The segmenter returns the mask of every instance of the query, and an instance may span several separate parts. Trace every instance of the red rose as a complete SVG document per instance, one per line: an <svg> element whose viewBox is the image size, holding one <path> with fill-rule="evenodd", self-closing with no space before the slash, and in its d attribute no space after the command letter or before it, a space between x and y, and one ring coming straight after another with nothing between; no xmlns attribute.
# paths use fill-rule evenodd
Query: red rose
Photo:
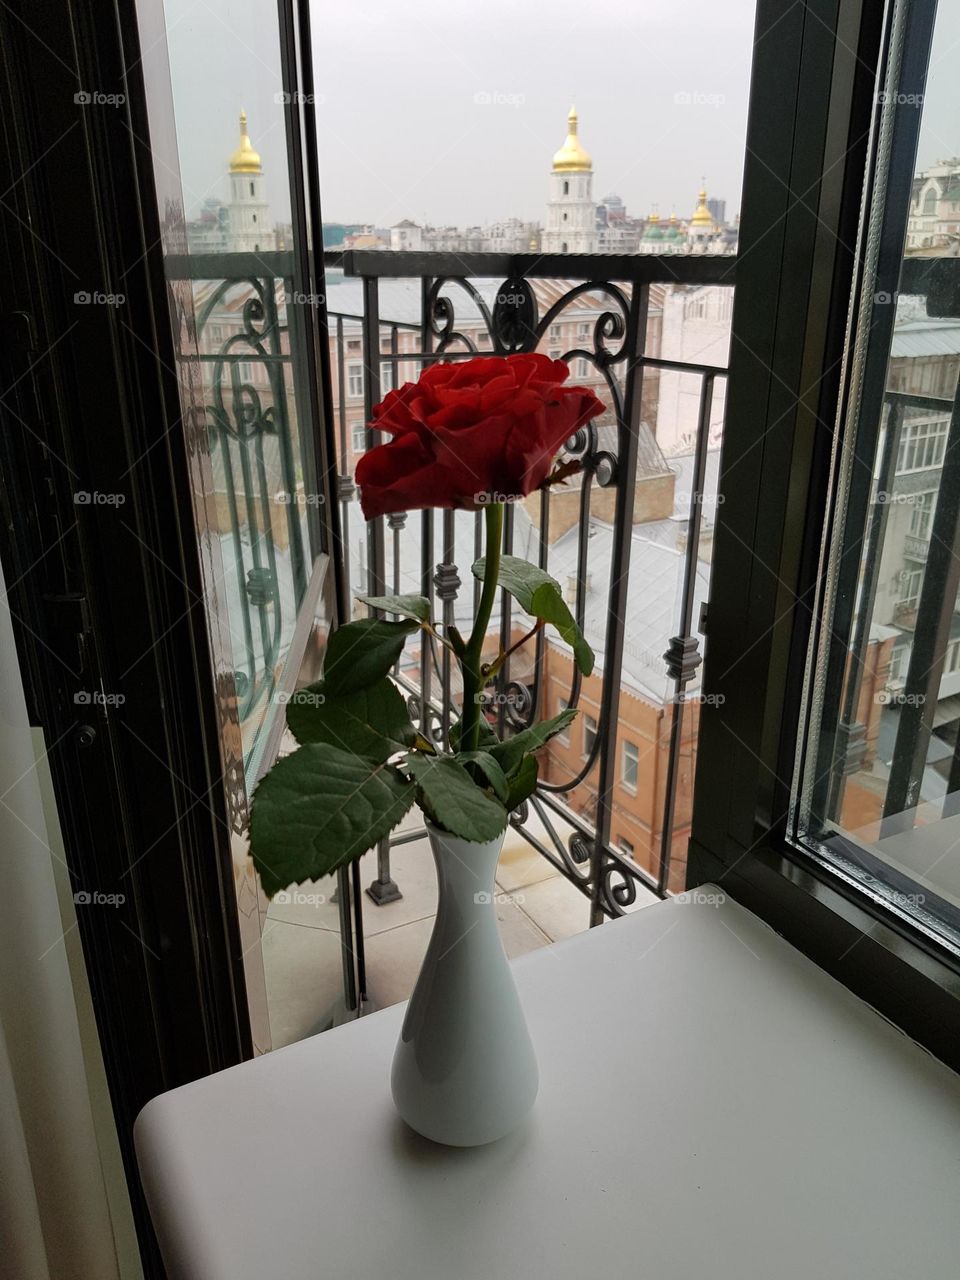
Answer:
<svg viewBox="0 0 960 1280"><path fill-rule="evenodd" d="M569 373L567 365L538 353L504 357L478 357L465 362L437 363L426 370L418 381L390 392L375 409L371 426L391 434L391 440L364 453L356 468L362 510L367 521L381 514L431 507L473 508L485 499L498 501L525 496L542 485L563 442L587 421L603 412L604 405L589 388L562 385Z"/></svg>

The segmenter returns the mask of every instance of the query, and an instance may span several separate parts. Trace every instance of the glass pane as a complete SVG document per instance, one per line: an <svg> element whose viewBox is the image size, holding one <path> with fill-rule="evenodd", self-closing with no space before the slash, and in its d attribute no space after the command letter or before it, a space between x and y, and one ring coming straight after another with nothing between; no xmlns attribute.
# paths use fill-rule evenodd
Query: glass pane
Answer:
<svg viewBox="0 0 960 1280"><path fill-rule="evenodd" d="M960 157L944 158L955 115L960 14L941 5L932 38L923 21L912 21L903 34L902 74L914 78L885 86L879 96L889 121L895 118L886 173L883 147L877 160L877 194L870 212L880 230L866 250L874 274L849 357L852 405L836 460L839 480L836 527L826 554L827 608L811 663L812 714L799 815L799 836L845 873L938 938L960 938L960 441L960 258ZM930 71L924 89L921 70L929 52Z"/></svg>
<svg viewBox="0 0 960 1280"><path fill-rule="evenodd" d="M292 242L290 186L277 8L266 0L217 0L198 6L187 0L144 0L141 6L152 149L165 226L165 264L178 347L178 367L199 553L204 567L204 607L217 660L216 693L224 761L224 783L232 808L237 899L254 1044L262 1050L297 1038L341 1012L345 998L341 938L345 915L334 901L307 955L288 944L297 927L288 923L283 903L266 903L248 855L246 825L248 794L278 753L293 746L285 730L285 703L296 686L317 678L332 614L333 573L322 554L324 513L317 479L321 426L313 417L306 347L320 300L305 292ZM331 902L332 885L309 890Z"/></svg>

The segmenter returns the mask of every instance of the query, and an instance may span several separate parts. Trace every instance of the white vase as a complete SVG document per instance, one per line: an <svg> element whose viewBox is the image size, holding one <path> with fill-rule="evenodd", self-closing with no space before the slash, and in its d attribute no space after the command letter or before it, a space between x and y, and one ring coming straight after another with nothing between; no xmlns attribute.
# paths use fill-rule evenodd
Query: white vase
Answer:
<svg viewBox="0 0 960 1280"><path fill-rule="evenodd" d="M515 1128L530 1110L537 1095L539 1079L537 1063L512 974L497 927L495 874L504 835L488 843L469 842L426 824L436 864L439 884L438 912L428 949L406 1012L393 1063L392 1092L399 1114L415 1131L439 1143L463 1148L495 1141Z"/></svg>

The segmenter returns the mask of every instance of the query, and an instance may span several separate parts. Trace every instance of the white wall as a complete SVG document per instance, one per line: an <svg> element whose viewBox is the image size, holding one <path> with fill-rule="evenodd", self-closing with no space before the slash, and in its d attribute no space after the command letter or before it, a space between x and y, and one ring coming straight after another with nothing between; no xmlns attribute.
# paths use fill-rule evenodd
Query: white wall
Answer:
<svg viewBox="0 0 960 1280"><path fill-rule="evenodd" d="M35 734L29 727L8 610L0 608L0 913L0 1224L4 1241L0 1254L0 1277L11 1280L109 1280L139 1272L139 1261L131 1253L131 1224L123 1186L117 1187L117 1147L111 1117L103 1115L104 1084L97 1040L88 1025L86 1058L66 943L76 943L72 917L61 915L54 864L58 854L58 835L47 826ZM121 1273L113 1221L125 1239L126 1271ZM101 1128L99 1142L91 1086Z"/></svg>

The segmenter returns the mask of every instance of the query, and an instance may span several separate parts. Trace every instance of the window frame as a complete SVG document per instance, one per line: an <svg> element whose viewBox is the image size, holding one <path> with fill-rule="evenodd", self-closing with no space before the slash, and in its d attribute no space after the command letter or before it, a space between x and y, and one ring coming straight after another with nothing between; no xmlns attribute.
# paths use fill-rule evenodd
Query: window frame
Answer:
<svg viewBox="0 0 960 1280"><path fill-rule="evenodd" d="M865 283L857 251L862 197L873 190L870 158L875 136L876 86L871 68L884 63L890 43L889 14L863 0L838 0L828 11L807 1L759 0L720 490L727 498L717 514L704 672L697 769L687 886L713 881L764 919L810 957L950 1065L960 1068L960 974L949 956L883 903L788 839L809 635L820 601L819 552L827 521L832 435L847 388L842 364L850 300ZM922 91L923 71L905 57L900 88ZM913 10L911 22L929 22L929 15ZM758 435L757 422L776 425ZM792 101L784 109L784 85Z"/></svg>

